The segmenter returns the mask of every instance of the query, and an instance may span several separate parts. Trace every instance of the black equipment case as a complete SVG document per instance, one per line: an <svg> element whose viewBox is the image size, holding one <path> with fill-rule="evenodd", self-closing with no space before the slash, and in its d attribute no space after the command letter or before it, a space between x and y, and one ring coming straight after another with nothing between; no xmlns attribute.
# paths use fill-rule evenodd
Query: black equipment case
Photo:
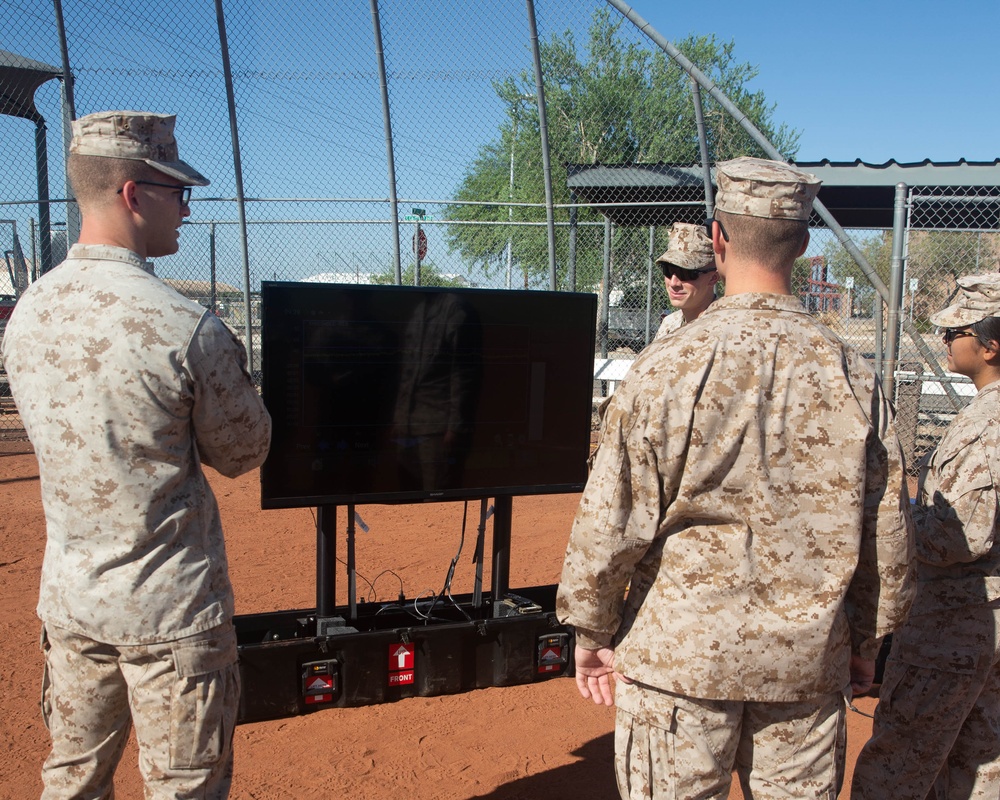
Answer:
<svg viewBox="0 0 1000 800"><path fill-rule="evenodd" d="M459 693L480 688L526 684L572 673L572 630L559 624L554 614L556 586L552 585L508 590L511 497L495 499L491 592L481 592L479 579L474 594L389 602L357 603L334 607L335 507L320 506L318 520L317 608L236 616L242 690L238 721L242 723L299 715L326 708L345 708L389 702L409 697ZM349 505L347 530L349 597L355 597L353 553L353 507Z"/></svg>

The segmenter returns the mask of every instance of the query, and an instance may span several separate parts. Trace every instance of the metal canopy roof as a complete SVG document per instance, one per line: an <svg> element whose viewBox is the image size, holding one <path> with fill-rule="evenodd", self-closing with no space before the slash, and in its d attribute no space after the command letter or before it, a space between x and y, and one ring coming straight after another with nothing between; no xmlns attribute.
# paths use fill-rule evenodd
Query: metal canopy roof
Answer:
<svg viewBox="0 0 1000 800"><path fill-rule="evenodd" d="M34 95L37 89L47 81L62 76L62 69L0 49L0 114L20 117L36 122L40 117L34 103Z"/></svg>
<svg viewBox="0 0 1000 800"><path fill-rule="evenodd" d="M963 159L957 162L937 162L868 164L859 160L854 162L795 162L796 166L813 173L824 182L818 197L843 228L892 228L895 188L898 183L921 188L922 219L934 220L934 224L921 225L920 220L911 221L912 228L923 227L993 230L1000 228L1000 159L990 162L967 162ZM569 189L582 201L594 204L617 224L631 226L668 225L676 221L699 223L705 216L703 172L701 166L661 164L642 165L567 165ZM814 214L813 222L822 224Z"/></svg>

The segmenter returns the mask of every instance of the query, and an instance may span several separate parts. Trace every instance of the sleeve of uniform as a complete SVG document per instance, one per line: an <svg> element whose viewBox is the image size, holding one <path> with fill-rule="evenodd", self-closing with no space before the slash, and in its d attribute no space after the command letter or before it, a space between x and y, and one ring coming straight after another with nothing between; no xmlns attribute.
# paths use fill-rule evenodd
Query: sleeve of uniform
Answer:
<svg viewBox="0 0 1000 800"><path fill-rule="evenodd" d="M270 445L271 419L246 369L246 353L241 343L218 319L207 313L201 319L189 345L185 365L191 377L194 392L193 421L194 431L201 461L228 477L236 477L260 465L266 457Z"/></svg>
<svg viewBox="0 0 1000 800"><path fill-rule="evenodd" d="M852 638L852 653L869 660L876 658L881 638L899 627L906 618L915 593L913 528L902 453L895 430L893 413L877 382L872 397L871 429L866 448L866 472L862 531L858 564L845 600Z"/></svg>
<svg viewBox="0 0 1000 800"><path fill-rule="evenodd" d="M983 440L984 432L980 430L952 446L943 442L934 458L935 483L933 495L914 511L917 537L917 556L920 561L939 566L971 562L990 552L995 542L997 521L997 494L986 444Z"/></svg>
<svg viewBox="0 0 1000 800"><path fill-rule="evenodd" d="M632 417L618 400L623 395L624 383L608 408L605 427L590 476L572 527L556 601L557 615L562 622L576 627L577 643L588 649L610 646L621 622L625 595L636 565L648 549L658 527L660 515L660 492L656 459L649 445L643 420Z"/></svg>

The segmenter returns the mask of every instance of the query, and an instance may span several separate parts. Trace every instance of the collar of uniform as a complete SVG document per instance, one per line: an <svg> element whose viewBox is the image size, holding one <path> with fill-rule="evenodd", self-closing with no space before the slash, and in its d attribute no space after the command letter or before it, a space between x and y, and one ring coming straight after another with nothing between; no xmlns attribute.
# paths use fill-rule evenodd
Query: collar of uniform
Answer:
<svg viewBox="0 0 1000 800"><path fill-rule="evenodd" d="M771 310L798 313L808 313L797 296L789 295L746 292L731 296L727 295L718 298L709 305L703 313L705 315L719 312L728 309Z"/></svg>
<svg viewBox="0 0 1000 800"><path fill-rule="evenodd" d="M141 269L150 274L155 274L153 262L144 259L134 252L126 248L111 245L95 244L77 244L72 245L67 255L67 259L111 260L128 263Z"/></svg>
<svg viewBox="0 0 1000 800"><path fill-rule="evenodd" d="M988 384L978 391L976 396L979 397L987 393L996 392L1000 392L1000 380L996 380Z"/></svg>

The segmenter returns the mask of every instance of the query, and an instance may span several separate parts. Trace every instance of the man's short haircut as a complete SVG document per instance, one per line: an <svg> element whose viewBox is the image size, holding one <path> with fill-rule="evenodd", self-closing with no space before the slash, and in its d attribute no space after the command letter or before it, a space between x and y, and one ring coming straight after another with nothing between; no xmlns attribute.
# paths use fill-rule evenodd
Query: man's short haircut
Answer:
<svg viewBox="0 0 1000 800"><path fill-rule="evenodd" d="M115 194L128 181L149 179L154 171L146 163L137 160L74 154L69 154L67 161L67 175L75 196L80 204L86 207L99 207L113 201Z"/></svg>
<svg viewBox="0 0 1000 800"><path fill-rule="evenodd" d="M788 271L800 253L808 228L803 221L792 219L771 219L727 213L716 209L716 216L720 219L730 238L727 246L742 257L751 260L769 271L778 273Z"/></svg>

